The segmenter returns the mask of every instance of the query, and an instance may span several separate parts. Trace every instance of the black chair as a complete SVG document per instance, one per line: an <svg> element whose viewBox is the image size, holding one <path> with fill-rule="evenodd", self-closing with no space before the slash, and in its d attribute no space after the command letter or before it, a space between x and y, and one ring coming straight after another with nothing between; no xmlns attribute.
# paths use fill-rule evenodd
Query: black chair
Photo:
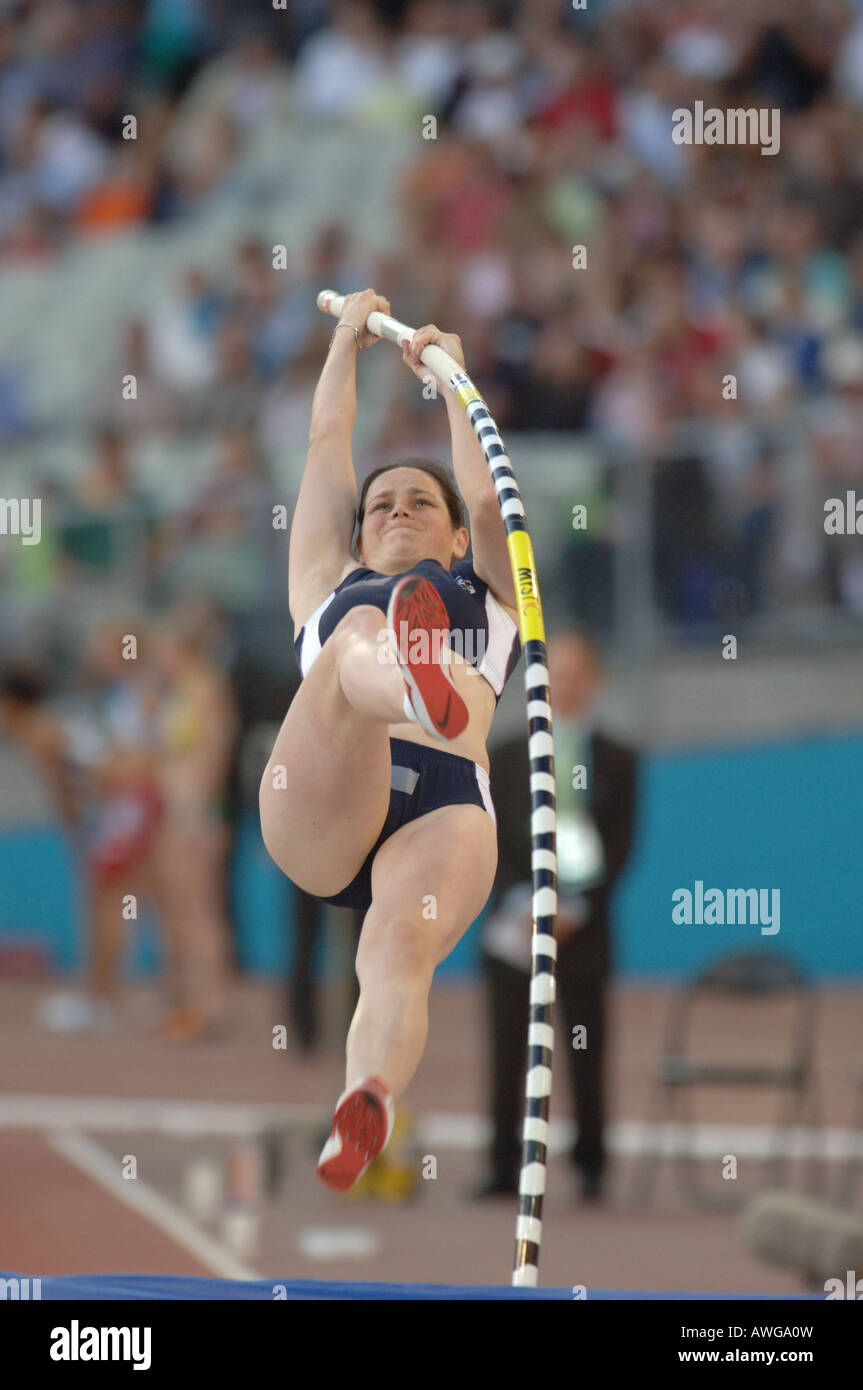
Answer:
<svg viewBox="0 0 863 1390"><path fill-rule="evenodd" d="M808 1121L815 1128L820 1110L813 1068L818 999L809 976L795 962L772 951L746 951L723 956L674 994L668 1009L663 1046L649 1107L648 1122L658 1125L681 1121L692 1126L691 1092L697 1087L771 1087L780 1091L780 1109L766 1166L769 1185L782 1187L787 1171L787 1143L783 1143L791 1127ZM692 1055L690 1040L694 1013L703 1001L724 999L744 1007L779 999L783 996L791 998L792 1018L787 1059L782 1062L701 1062ZM736 1182L722 1198L706 1196L698 1179L698 1162L691 1146L675 1156L681 1188L696 1206L728 1208L740 1206L744 1196L732 1196ZM665 1154L647 1149L636 1164L632 1190L632 1203L643 1206L652 1196L659 1164ZM809 1163L806 1188L817 1185L814 1164Z"/></svg>

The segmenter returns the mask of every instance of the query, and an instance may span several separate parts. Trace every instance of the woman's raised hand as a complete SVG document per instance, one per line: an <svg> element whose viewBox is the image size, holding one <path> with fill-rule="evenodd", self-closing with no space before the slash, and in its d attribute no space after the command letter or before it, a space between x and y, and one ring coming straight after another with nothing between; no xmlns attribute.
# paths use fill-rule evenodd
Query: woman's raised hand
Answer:
<svg viewBox="0 0 863 1390"><path fill-rule="evenodd" d="M365 348L380 340L378 336L365 330L365 324L370 314L376 310L391 317L391 309L389 301L370 289L346 295L339 323L348 325L359 331L359 347Z"/></svg>
<svg viewBox="0 0 863 1390"><path fill-rule="evenodd" d="M403 346L403 360L421 381L429 375L430 369L419 360L423 351L430 343L439 346L461 366L464 367L464 356L460 338L456 335L443 333L435 325L430 324L416 330L410 343Z"/></svg>

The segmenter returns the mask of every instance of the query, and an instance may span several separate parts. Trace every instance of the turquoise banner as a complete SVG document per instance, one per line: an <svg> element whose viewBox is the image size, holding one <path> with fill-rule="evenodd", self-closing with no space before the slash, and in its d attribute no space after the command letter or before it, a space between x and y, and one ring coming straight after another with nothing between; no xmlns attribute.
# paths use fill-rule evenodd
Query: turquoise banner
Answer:
<svg viewBox="0 0 863 1390"><path fill-rule="evenodd" d="M702 753L656 754L644 758L637 836L632 861L616 896L615 935L618 973L629 978L674 977L691 973L717 954L738 949L773 949L791 953L821 978L863 980L863 737L855 735ZM12 940L43 944L56 968L68 971L82 958L83 925L72 863L60 833L49 826L0 834L0 946ZM250 811L239 832L231 884L239 954L245 969L280 975L291 970L294 890L269 861ZM159 963L160 945L155 925L144 911L130 937L130 963L134 971L148 971ZM438 977L471 977L478 962L481 917L438 971ZM326 964L325 942L321 941L320 962Z"/></svg>

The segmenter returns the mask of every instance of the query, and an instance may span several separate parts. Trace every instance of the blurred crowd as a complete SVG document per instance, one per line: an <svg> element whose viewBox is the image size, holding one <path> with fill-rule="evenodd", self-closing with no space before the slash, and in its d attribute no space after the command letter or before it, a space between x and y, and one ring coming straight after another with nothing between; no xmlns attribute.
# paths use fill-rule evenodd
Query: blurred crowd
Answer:
<svg viewBox="0 0 863 1390"><path fill-rule="evenodd" d="M154 910L161 938L164 1012L156 1026L167 1041L187 1042L217 1036L225 1026L232 955L228 871L235 807L236 706L220 653L219 631L212 612L197 605L164 613L156 620L129 613L94 625L81 658L77 681L58 696L49 673L34 667L10 668L0 683L0 729L30 761L45 785L71 855L78 911L82 920L84 969L79 988L48 996L41 1005L41 1023L57 1032L110 1031L122 1007L129 950L141 919Z"/></svg>
<svg viewBox="0 0 863 1390"><path fill-rule="evenodd" d="M606 462L609 484L592 502L585 531L566 534L574 497L560 497L562 569L546 581L572 583L571 617L606 628L613 618L600 592L591 614L578 605L641 517L620 516L618 479L642 469L653 513L649 565L659 611L681 629L794 608L863 614L863 563L856 538L824 536L824 500L863 484L863 2L859 0L591 0L581 11L565 0L287 0L283 7L211 0L20 0L0 15L0 267L50 262L78 241L214 214L250 198L242 161L260 129L372 131L380 142L416 130L416 149L397 181L401 239L384 253L360 244L349 219L323 221L310 245L292 248L287 268L273 268L273 247L244 238L218 277L189 261L169 307L118 325L117 358L139 381L134 403L108 392L89 403L94 460L54 501L63 525L39 556L18 553L18 588L79 591L123 566L148 603L200 591L236 615L257 611L283 580L287 547L272 526L272 505L292 501L272 467L287 438L301 446L329 330L314 307L318 288L377 286L407 323L433 322L461 335L469 367L504 433L583 434ZM700 100L707 106L779 108L780 152L766 157L757 146L675 145L671 112ZM130 464L130 450L159 437L208 439L211 461L205 482L172 511ZM359 465L419 450L446 452L445 420L407 394L395 360L388 408ZM8 439L28 437L27 379L0 363L0 427ZM135 140L121 134L130 113L138 120ZM587 248L586 267L574 268L577 246Z"/></svg>

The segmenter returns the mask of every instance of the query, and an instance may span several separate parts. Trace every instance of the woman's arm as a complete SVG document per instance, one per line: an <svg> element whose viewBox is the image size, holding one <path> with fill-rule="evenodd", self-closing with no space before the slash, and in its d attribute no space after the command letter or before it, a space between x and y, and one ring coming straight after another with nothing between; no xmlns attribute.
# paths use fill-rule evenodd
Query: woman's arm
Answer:
<svg viewBox="0 0 863 1390"><path fill-rule="evenodd" d="M502 604L517 608L517 600L503 521L496 492L482 447L464 410L451 389L444 386L443 391L449 421L454 475L469 514L474 570ZM403 351L403 359L421 380L429 371L419 360L421 353L429 343L436 343L463 367L464 361L460 339L455 335L443 334L432 324L415 332L410 346Z"/></svg>
<svg viewBox="0 0 863 1390"><path fill-rule="evenodd" d="M371 290L347 296L338 327L334 331L330 348L313 397L308 452L293 517L289 553L289 603L294 622L301 624L317 604L311 600L336 579L350 557L350 544L357 503L357 489L351 450L351 441L357 413L356 383L357 331L363 348L379 340L363 329L368 315L376 309L390 314L389 302Z"/></svg>
<svg viewBox="0 0 863 1390"><path fill-rule="evenodd" d="M454 394L447 389L445 397L450 427L454 474L469 512L472 555L475 572L489 587L495 598L504 605L517 608L517 599L506 537L500 506L484 453L471 424Z"/></svg>

